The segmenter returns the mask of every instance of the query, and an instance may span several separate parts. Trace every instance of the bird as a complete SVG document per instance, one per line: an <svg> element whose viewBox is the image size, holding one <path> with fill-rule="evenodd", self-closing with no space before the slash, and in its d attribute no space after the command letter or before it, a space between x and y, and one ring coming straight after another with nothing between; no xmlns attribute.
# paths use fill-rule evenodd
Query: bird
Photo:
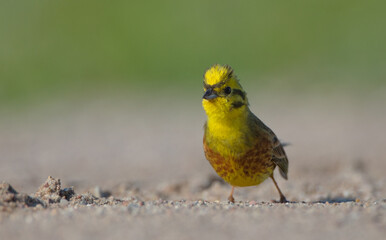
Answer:
<svg viewBox="0 0 386 240"><path fill-rule="evenodd" d="M204 76L204 94L202 98L202 104L207 116L207 120L204 125L204 130L203 145L205 156L217 174L224 180L232 186L231 192L228 198L230 202L234 203L235 201L233 196L235 187L245 187L258 185L267 179L271 178L280 196L280 203L288 202L286 198L280 189L274 177L274 169L278 166L279 173L284 179L288 180L288 168L289 162L283 146L273 131L251 112L247 96L233 70L230 66L215 64L205 71Z"/></svg>

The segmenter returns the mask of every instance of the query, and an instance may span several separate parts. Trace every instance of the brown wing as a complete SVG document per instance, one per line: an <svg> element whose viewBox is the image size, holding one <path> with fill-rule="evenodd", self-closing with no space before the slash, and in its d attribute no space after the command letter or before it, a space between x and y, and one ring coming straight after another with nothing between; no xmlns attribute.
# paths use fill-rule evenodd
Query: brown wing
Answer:
<svg viewBox="0 0 386 240"><path fill-rule="evenodd" d="M275 135L273 139L273 156L272 161L279 167L279 171L282 177L287 180L288 178L288 168L289 162L288 164L288 159L282 145Z"/></svg>
<svg viewBox="0 0 386 240"><path fill-rule="evenodd" d="M279 170L280 173L283 178L287 180L288 178L288 166L289 164L288 159L284 150L283 146L278 139L272 130L268 127L258 118L252 113L251 113L254 124L258 127L257 131L261 131L262 130L268 135L272 142L273 152L272 157L272 161L278 166Z"/></svg>

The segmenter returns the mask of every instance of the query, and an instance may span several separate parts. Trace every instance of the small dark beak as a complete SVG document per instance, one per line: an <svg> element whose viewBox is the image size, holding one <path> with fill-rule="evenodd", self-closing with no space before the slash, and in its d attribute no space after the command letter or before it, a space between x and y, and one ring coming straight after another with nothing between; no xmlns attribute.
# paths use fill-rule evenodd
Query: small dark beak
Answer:
<svg viewBox="0 0 386 240"><path fill-rule="evenodd" d="M204 93L203 98L203 99L210 100L215 98L219 96L211 89L209 89Z"/></svg>

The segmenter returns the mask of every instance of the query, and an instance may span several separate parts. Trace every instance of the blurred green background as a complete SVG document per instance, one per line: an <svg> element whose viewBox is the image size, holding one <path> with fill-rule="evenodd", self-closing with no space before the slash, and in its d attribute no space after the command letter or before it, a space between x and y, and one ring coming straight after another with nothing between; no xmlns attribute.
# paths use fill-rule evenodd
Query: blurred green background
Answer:
<svg viewBox="0 0 386 240"><path fill-rule="evenodd" d="M230 64L244 83L257 85L257 91L273 87L289 93L342 91L357 93L364 92L368 94L385 88L386 58L386 22L384 1L337 0L333 1L288 1L284 0L270 1L179 1L175 0L159 1L83 1L21 0L17 1L1 0L0 8L0 107L27 106L45 101L54 101L76 96L86 98L102 94L143 94L151 92L165 92L178 90L179 94L202 94L202 75L205 69L214 63Z"/></svg>

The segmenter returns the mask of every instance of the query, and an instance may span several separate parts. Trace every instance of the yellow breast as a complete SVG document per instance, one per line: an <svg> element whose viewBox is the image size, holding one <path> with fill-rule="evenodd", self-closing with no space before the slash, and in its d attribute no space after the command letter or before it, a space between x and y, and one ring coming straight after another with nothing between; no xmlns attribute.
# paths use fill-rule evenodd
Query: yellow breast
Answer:
<svg viewBox="0 0 386 240"><path fill-rule="evenodd" d="M245 121L241 123L239 118L227 123L220 121L211 122L210 119L205 127L204 144L204 149L206 157L218 175L231 185L240 187L258 185L271 175L275 167L274 163L271 161L272 157L272 144L266 136L257 134L245 134L250 130Z"/></svg>

